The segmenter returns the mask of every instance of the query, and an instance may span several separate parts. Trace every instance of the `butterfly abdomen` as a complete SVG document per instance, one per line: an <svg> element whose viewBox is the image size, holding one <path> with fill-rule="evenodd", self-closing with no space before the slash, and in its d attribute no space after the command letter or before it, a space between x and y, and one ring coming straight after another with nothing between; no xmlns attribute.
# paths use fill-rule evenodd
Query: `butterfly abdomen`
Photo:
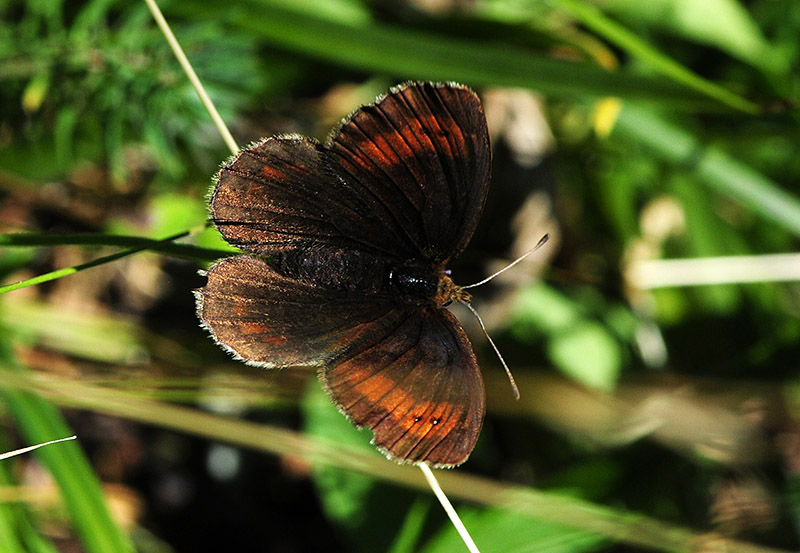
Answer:
<svg viewBox="0 0 800 553"><path fill-rule="evenodd" d="M270 256L270 265L281 275L323 288L351 293L358 292L369 295L383 293L385 286L384 277L386 262L378 257L353 250L334 247L311 246L303 248L290 249Z"/></svg>

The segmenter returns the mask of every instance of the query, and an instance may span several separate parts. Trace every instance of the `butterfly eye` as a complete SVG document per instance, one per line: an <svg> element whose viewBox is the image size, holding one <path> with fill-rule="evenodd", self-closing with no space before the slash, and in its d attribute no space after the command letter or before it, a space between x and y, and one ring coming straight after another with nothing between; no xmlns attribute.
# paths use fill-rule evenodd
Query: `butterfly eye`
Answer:
<svg viewBox="0 0 800 553"><path fill-rule="evenodd" d="M432 419L431 420L431 424L435 426L439 424L441 420L440 418L434 418Z"/></svg>
<svg viewBox="0 0 800 553"><path fill-rule="evenodd" d="M421 419L421 417L419 416L415 416L413 420L414 420L415 423L418 423Z"/></svg>

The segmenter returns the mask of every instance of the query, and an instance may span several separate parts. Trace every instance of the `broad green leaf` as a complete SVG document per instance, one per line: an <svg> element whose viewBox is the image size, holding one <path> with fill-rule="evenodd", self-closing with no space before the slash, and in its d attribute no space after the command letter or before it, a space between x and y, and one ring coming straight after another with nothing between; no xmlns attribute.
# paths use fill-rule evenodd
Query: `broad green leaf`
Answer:
<svg viewBox="0 0 800 553"><path fill-rule="evenodd" d="M658 157L672 165L689 169L710 188L729 197L766 220L791 232L796 236L800 236L800 199L782 188L776 183L728 154L718 146L706 146L697 136L673 122L666 116L641 107L628 104L622 111L614 131L645 146Z"/></svg>
<svg viewBox="0 0 800 553"><path fill-rule="evenodd" d="M624 71L608 71L587 63L561 61L521 47L492 40L468 39L376 22L345 22L306 11L299 6L273 0L259 3L244 2L228 7L222 12L204 4L182 3L170 8L221 18L279 47L357 70L376 72L408 79L456 80L475 86L510 86L525 87L548 93L588 98L615 96L643 99L676 105L709 105L710 100L673 83Z"/></svg>
<svg viewBox="0 0 800 553"><path fill-rule="evenodd" d="M578 531L574 529L546 523L499 509L488 509L480 510L459 508L461 518L482 553L584 553L597 550L604 545L605 540L594 535ZM448 526L444 529L422 549L421 553L442 553L463 550L464 546L454 529Z"/></svg>
<svg viewBox="0 0 800 553"><path fill-rule="evenodd" d="M738 0L652 0L645 3L635 0L609 0L603 3L604 9L628 21L645 23L664 32L674 33L698 43L717 47L731 55L765 71L782 73L787 70L787 60L774 50L748 12Z"/></svg>
<svg viewBox="0 0 800 553"><path fill-rule="evenodd" d="M545 341L545 349L550 359L560 371L577 381L591 387L603 390L611 390L615 385L622 367L622 355L619 343L607 328L591 318L577 302L545 284L540 284L524 289L517 294L511 318L510 325L514 332L523 338L533 330L537 337Z"/></svg>

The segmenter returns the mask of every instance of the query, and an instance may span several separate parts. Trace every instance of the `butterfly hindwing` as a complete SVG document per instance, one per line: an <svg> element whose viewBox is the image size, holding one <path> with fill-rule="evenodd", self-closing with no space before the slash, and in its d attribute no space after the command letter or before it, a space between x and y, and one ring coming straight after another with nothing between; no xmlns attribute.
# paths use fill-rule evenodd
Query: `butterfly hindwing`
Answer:
<svg viewBox="0 0 800 553"><path fill-rule="evenodd" d="M222 260L208 270L206 286L197 291L198 314L204 326L208 328L218 343L246 362L271 368L307 365L319 365L341 357L344 351L356 348L363 343L371 344L382 335L392 332L400 316L396 312L394 303L386 300L368 301L280 275L264 260L249 256L237 256Z"/></svg>
<svg viewBox="0 0 800 553"><path fill-rule="evenodd" d="M356 425L370 428L374 434L373 443L393 458L415 463L426 462L435 466L455 466L465 461L477 441L485 411L483 381L471 346L461 326L451 313L443 309L426 309L406 312L403 322L372 345L324 367L321 374L325 385L334 402Z"/></svg>
<svg viewBox="0 0 800 553"><path fill-rule="evenodd" d="M360 301L352 296L280 276L262 259L248 256L237 256L220 261L208 270L208 285L197 292L199 316L218 342L238 357L252 364L275 368L304 365L322 365L321 377L334 402L357 426L366 426L374 432L374 443L393 458L411 462L427 462L437 466L453 466L465 461L478 437L485 409L482 378L469 342L459 323L448 310L428 308L421 309L388 300Z"/></svg>

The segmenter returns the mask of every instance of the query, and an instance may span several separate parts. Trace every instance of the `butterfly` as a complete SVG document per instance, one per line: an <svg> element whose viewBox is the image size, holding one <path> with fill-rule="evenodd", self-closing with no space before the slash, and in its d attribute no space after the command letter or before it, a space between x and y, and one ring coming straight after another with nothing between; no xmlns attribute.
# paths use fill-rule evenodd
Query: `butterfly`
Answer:
<svg viewBox="0 0 800 553"><path fill-rule="evenodd" d="M270 137L246 147L220 169L210 201L210 215L225 240L248 254L222 259L207 270L207 284L196 292L198 317L215 340L236 358L261 367L317 366L322 383L333 402L358 427L368 427L374 433L373 443L392 460L442 467L458 466L468 458L478 438L485 414L485 390L475 355L462 326L446 306L453 302L469 302L470 294L452 282L446 267L468 244L482 212L490 181L491 151L485 117L479 97L467 87L452 83L411 82L391 88L389 92L345 118L324 143L295 134Z"/></svg>

